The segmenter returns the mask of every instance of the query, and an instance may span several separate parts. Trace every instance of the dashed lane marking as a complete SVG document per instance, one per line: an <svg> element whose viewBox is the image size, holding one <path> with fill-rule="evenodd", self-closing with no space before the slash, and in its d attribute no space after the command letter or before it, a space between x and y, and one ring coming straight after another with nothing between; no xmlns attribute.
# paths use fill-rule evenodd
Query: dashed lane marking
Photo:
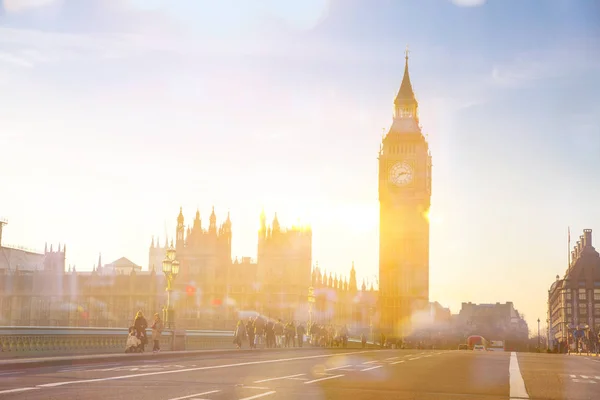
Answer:
<svg viewBox="0 0 600 400"><path fill-rule="evenodd" d="M349 367L353 367L353 365L343 365L345 366L341 366L330 368L325 369L325 371L329 371L333 370L349 368Z"/></svg>
<svg viewBox="0 0 600 400"><path fill-rule="evenodd" d="M204 396L202 395L212 394L220 392L220 390L212 390L214 391L209 391L185 396L174 398L168 399L171 400L181 400L194 398L198 396Z"/></svg>
<svg viewBox="0 0 600 400"><path fill-rule="evenodd" d="M399 360L401 361L397 361L390 364L395 365L400 363L404 363L406 361L402 360Z"/></svg>
<svg viewBox="0 0 600 400"><path fill-rule="evenodd" d="M39 388L35 387L27 387L25 388L19 388L1 391L0 390L0 394L16 393L21 392L33 390L39 390Z"/></svg>
<svg viewBox="0 0 600 400"><path fill-rule="evenodd" d="M339 378L344 376L346 375L341 374L340 375L328 376L329 377L320 378L304 382L304 384L310 384L326 380Z"/></svg>
<svg viewBox="0 0 600 400"><path fill-rule="evenodd" d="M263 397L274 394L277 392L275 391L269 391L264 393L255 395L254 396L246 397L238 400L251 400Z"/></svg>
<svg viewBox="0 0 600 400"><path fill-rule="evenodd" d="M420 359L422 357L417 357L413 358L410 358L409 361L416 360Z"/></svg>
<svg viewBox="0 0 600 400"><path fill-rule="evenodd" d="M261 383L278 380L293 378L299 377L305 375L304 373L300 373L300 374L291 375L280 377L271 378L260 380L254 381L254 383Z"/></svg>
<svg viewBox="0 0 600 400"><path fill-rule="evenodd" d="M242 388L245 389L266 390L268 390L271 388L267 387L251 386L241 385Z"/></svg>
<svg viewBox="0 0 600 400"><path fill-rule="evenodd" d="M370 364L379 362L379 360L373 360L371 361L361 363L363 364Z"/></svg>
<svg viewBox="0 0 600 400"><path fill-rule="evenodd" d="M395 360L401 357L391 357L384 360L386 361Z"/></svg>
<svg viewBox="0 0 600 400"><path fill-rule="evenodd" d="M382 368L382 366L374 366L369 368L363 369L360 371L363 372L373 370L378 368Z"/></svg>
<svg viewBox="0 0 600 400"><path fill-rule="evenodd" d="M570 377L572 382L577 383L589 383L593 384L600 383L600 375L591 376L587 375L578 375L570 374L569 377Z"/></svg>

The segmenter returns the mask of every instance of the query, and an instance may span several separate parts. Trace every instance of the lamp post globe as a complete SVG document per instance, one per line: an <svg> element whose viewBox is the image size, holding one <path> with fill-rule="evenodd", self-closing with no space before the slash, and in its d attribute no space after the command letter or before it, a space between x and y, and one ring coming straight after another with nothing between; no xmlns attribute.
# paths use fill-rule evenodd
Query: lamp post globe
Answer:
<svg viewBox="0 0 600 400"><path fill-rule="evenodd" d="M169 258L165 258L162 263L162 270L165 275L169 275L171 273L172 267L172 262Z"/></svg>
<svg viewBox="0 0 600 400"><path fill-rule="evenodd" d="M180 267L180 262L177 260L173 260L171 264L172 264L171 273L173 277L174 278L178 275Z"/></svg>

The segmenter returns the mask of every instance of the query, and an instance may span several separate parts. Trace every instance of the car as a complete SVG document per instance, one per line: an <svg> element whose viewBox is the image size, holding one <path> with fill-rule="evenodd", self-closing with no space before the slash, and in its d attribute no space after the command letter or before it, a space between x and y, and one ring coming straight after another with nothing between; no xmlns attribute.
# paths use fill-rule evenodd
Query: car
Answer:
<svg viewBox="0 0 600 400"><path fill-rule="evenodd" d="M459 350L468 350L468 345L466 344L459 344L458 349Z"/></svg>
<svg viewBox="0 0 600 400"><path fill-rule="evenodd" d="M482 345L475 345L473 348L474 351L486 351L485 347Z"/></svg>

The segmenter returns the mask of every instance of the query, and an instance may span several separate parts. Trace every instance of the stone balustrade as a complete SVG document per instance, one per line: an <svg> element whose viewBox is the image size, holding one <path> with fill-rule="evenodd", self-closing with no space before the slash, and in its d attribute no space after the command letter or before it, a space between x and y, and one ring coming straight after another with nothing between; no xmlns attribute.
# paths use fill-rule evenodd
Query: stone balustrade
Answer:
<svg viewBox="0 0 600 400"><path fill-rule="evenodd" d="M29 357L118 353L124 352L129 329L119 328L24 327L0 327L0 358ZM164 330L161 339L161 347L162 351L177 350L233 349L233 331L205 330ZM356 339L349 339L348 348L360 348L360 341ZM149 340L147 350L152 349L151 332L149 328L147 332ZM374 346L370 343L368 347Z"/></svg>
<svg viewBox="0 0 600 400"><path fill-rule="evenodd" d="M32 357L74 354L96 354L124 352L128 333L128 329L122 328L81 328L59 327L0 327L0 358L21 357ZM164 330L161 339L161 350L191 350L229 348L235 347L232 342L233 332L229 331ZM151 342L151 332L148 328L147 334ZM151 343L146 348L151 350Z"/></svg>

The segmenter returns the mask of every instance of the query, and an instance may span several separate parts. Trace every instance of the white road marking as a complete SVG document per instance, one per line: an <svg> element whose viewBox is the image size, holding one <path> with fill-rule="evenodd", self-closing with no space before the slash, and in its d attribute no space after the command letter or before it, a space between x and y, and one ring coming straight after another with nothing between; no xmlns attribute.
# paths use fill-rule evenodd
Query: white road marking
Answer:
<svg viewBox="0 0 600 400"><path fill-rule="evenodd" d="M570 375L571 378L576 378L576 375Z"/></svg>
<svg viewBox="0 0 600 400"><path fill-rule="evenodd" d="M432 357L432 355L426 355L423 357Z"/></svg>
<svg viewBox="0 0 600 400"><path fill-rule="evenodd" d="M417 360L421 358L422 357L414 357L416 358L411 358L409 359L410 361L415 360Z"/></svg>
<svg viewBox="0 0 600 400"><path fill-rule="evenodd" d="M260 380L254 381L254 383L260 383L278 380L285 379L293 378L305 375L304 373L300 373L302 374L298 374L286 376L281 377L271 378Z"/></svg>
<svg viewBox="0 0 600 400"><path fill-rule="evenodd" d="M269 390L271 388L267 387L251 386L241 385L242 388L247 389L265 390Z"/></svg>
<svg viewBox="0 0 600 400"><path fill-rule="evenodd" d="M388 361L393 360L400 358L401 357L391 357L384 360Z"/></svg>
<svg viewBox="0 0 600 400"><path fill-rule="evenodd" d="M574 379L573 378L572 382L579 383L591 383L595 384L596 382L597 381L591 380Z"/></svg>
<svg viewBox="0 0 600 400"><path fill-rule="evenodd" d="M220 392L220 390L215 390L211 391L199 393L198 393L186 396L169 399L170 400L178 400L189 399L194 397L199 396L216 393Z"/></svg>
<svg viewBox="0 0 600 400"><path fill-rule="evenodd" d="M406 361L402 360L399 360L401 361L397 361L390 364L395 365L400 363L404 363Z"/></svg>
<svg viewBox="0 0 600 400"><path fill-rule="evenodd" d="M375 369L383 367L381 366L374 366L369 368L363 369L362 368L361 372L369 371Z"/></svg>
<svg viewBox="0 0 600 400"><path fill-rule="evenodd" d="M328 368L324 370L326 371L330 371L333 370L342 369L350 367L353 367L353 365L346 365L337 367L332 368Z"/></svg>
<svg viewBox="0 0 600 400"><path fill-rule="evenodd" d="M509 368L510 400L523 399L529 399L529 397L520 371L517 357L516 352L511 352Z"/></svg>
<svg viewBox="0 0 600 400"><path fill-rule="evenodd" d="M153 372L107 377L103 378L85 379L73 381L58 382L40 385L36 385L36 388L49 387L53 387L76 384L87 383L102 382L125 379L168 374L191 372L195 371L219 369L251 365L274 363L279 363L288 361L292 361L312 359L331 357L337 357L343 355L360 354L373 352L374 351L365 351L319 355L268 360L254 361L232 364L227 364L201 367L173 370Z"/></svg>
<svg viewBox="0 0 600 400"><path fill-rule="evenodd" d="M371 361L361 363L363 364L370 364L379 362L379 360L373 360Z"/></svg>
<svg viewBox="0 0 600 400"><path fill-rule="evenodd" d="M34 387L27 387L25 388L19 388L1 391L0 390L0 394L14 393L33 390L37 390L40 388Z"/></svg>
<svg viewBox="0 0 600 400"><path fill-rule="evenodd" d="M0 376L6 375L19 374L24 373L24 371L18 371L14 372L10 372L0 373Z"/></svg>
<svg viewBox="0 0 600 400"><path fill-rule="evenodd" d="M590 379L589 376L583 375L579 375L584 379Z"/></svg>
<svg viewBox="0 0 600 400"><path fill-rule="evenodd" d="M290 380L292 380L307 381L308 379L309 378L304 378L295 377L291 378L287 378Z"/></svg>
<svg viewBox="0 0 600 400"><path fill-rule="evenodd" d="M342 375L338 375L330 376L326 377L312 380L304 382L304 384L310 384L326 380L338 378L345 376L346 375L340 374Z"/></svg>
<svg viewBox="0 0 600 400"><path fill-rule="evenodd" d="M264 393L240 399L238 400L249 400L256 399L258 398L267 396L276 393L276 391L270 391Z"/></svg>

